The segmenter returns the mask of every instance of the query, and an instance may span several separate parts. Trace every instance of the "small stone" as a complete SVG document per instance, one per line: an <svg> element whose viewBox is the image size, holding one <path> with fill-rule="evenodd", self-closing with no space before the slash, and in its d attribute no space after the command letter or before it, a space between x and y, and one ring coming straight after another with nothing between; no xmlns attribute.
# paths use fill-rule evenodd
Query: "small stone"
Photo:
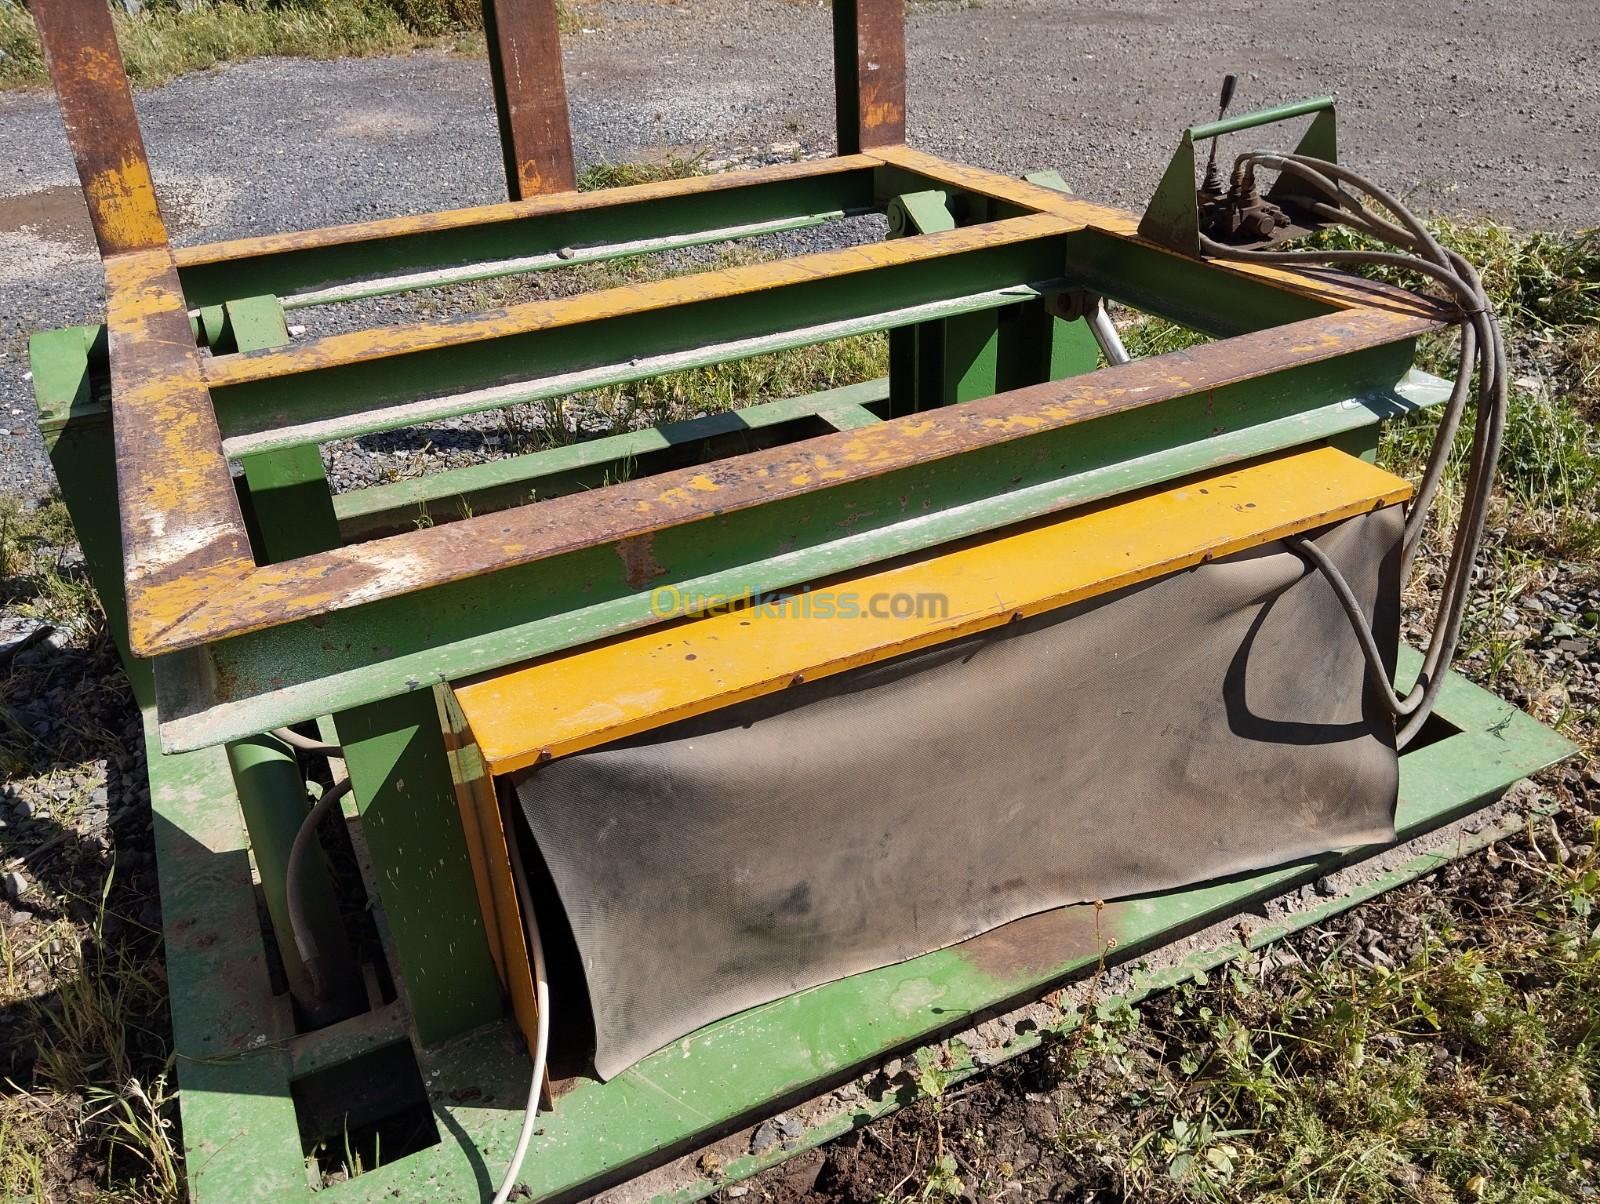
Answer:
<svg viewBox="0 0 1600 1204"><path fill-rule="evenodd" d="M805 1133L805 1125L796 1117L785 1115L781 1115L775 1118L778 1123L779 1130L785 1141L798 1141Z"/></svg>
<svg viewBox="0 0 1600 1204"><path fill-rule="evenodd" d="M749 1186L744 1184L739 1184L728 1187L724 1192L725 1196L731 1199L744 1198L751 1190Z"/></svg>
<svg viewBox="0 0 1600 1204"><path fill-rule="evenodd" d="M750 1150L752 1154L760 1155L769 1150L781 1140L781 1132L775 1120L767 1120L757 1127L751 1139Z"/></svg>
<svg viewBox="0 0 1600 1204"><path fill-rule="evenodd" d="M1324 897L1332 897L1338 893L1338 889L1328 876L1319 876L1314 883L1314 889L1317 894Z"/></svg>
<svg viewBox="0 0 1600 1204"><path fill-rule="evenodd" d="M22 899L29 888L29 883L20 871L11 870L0 876L0 896L13 901Z"/></svg>
<svg viewBox="0 0 1600 1204"><path fill-rule="evenodd" d="M13 808L14 816L18 819L24 821L33 819L36 814L36 804L31 800L24 799L17 802Z"/></svg>
<svg viewBox="0 0 1600 1204"><path fill-rule="evenodd" d="M11 928L21 927L33 918L32 913L22 908L13 908L5 914L4 922L6 927Z"/></svg>

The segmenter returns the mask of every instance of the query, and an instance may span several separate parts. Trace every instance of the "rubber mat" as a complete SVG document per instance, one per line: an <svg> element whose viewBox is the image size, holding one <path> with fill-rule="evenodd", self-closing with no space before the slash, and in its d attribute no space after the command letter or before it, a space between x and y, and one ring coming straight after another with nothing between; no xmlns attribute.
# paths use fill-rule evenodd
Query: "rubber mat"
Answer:
<svg viewBox="0 0 1600 1204"><path fill-rule="evenodd" d="M1050 907L1154 892L1392 837L1398 773L1392 722L1367 685L1359 647L1329 585L1281 544L1273 544L959 641L793 688L520 773L516 792L570 923L586 980L595 1025L594 1069L604 1078L706 1023L809 986L926 953ZM1387 656L1398 646L1399 506L1335 524L1316 538L1362 598Z"/></svg>

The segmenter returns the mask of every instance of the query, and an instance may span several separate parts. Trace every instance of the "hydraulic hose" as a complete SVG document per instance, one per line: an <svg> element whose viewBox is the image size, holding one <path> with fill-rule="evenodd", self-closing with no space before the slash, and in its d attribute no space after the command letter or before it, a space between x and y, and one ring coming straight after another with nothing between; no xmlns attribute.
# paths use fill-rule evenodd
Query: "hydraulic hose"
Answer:
<svg viewBox="0 0 1600 1204"><path fill-rule="evenodd" d="M1312 212L1323 221L1339 223L1393 249L1264 251L1233 248L1202 235L1202 251L1211 257L1290 266L1372 264L1414 271L1446 287L1458 309L1461 323L1458 371L1418 486L1402 539L1402 572L1410 571L1470 399L1475 411L1465 496L1419 678L1407 695L1397 695L1382 662L1375 635L1349 583L1321 550L1303 536L1289 541L1291 547L1329 582L1358 639L1369 675L1389 712L1401 721L1396 736L1397 747L1404 749L1427 721L1457 646L1490 504L1493 476L1503 438L1508 402L1508 365L1498 320L1476 269L1458 254L1442 246L1421 221L1385 190L1347 167L1307 156L1249 152L1236 158L1236 171L1252 172L1259 167L1296 177L1327 199L1311 203ZM1357 194L1363 194L1389 212L1393 221L1371 211Z"/></svg>
<svg viewBox="0 0 1600 1204"><path fill-rule="evenodd" d="M339 745L322 742L302 735L289 728L273 729L271 734L297 750L311 754L336 757L342 755L342 749Z"/></svg>
<svg viewBox="0 0 1600 1204"><path fill-rule="evenodd" d="M518 1141L495 1197L492 1204L506 1204L512 1194L532 1140L547 1066L550 1032L549 986L544 953L518 847L515 824L505 825L514 884L530 949L535 991L536 1032L531 1081ZM321 995L327 986L319 949L303 911L302 870L321 823L351 788L347 777L328 789L308 812L295 835L287 861L286 890L290 927L296 947L315 993ZM276 729L272 734L298 750L317 755L340 756L342 747L309 739L289 729Z"/></svg>

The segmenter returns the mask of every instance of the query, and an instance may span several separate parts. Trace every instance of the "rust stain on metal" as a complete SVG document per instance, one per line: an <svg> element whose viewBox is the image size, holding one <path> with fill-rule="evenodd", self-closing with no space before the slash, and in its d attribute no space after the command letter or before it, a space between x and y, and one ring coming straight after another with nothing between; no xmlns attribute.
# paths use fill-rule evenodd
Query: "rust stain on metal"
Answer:
<svg viewBox="0 0 1600 1204"><path fill-rule="evenodd" d="M209 400L200 379L199 358L170 252L164 249L113 256L105 260L108 296L107 316L118 485L130 617L130 642L140 656L157 646L159 633L247 575L254 563Z"/></svg>
<svg viewBox="0 0 1600 1204"><path fill-rule="evenodd" d="M857 481L1109 414L1138 408L1333 356L1412 337L1434 324L1374 311L1340 312L1078 377L1032 386L974 402L602 488L254 569L237 587L210 597L164 630L150 647L171 650L342 609L796 496L847 481ZM1311 357L1295 352L1313 329L1336 335ZM716 489L690 486L699 477ZM818 456L831 474L821 479Z"/></svg>
<svg viewBox="0 0 1600 1204"><path fill-rule="evenodd" d="M164 246L167 240L110 13L105 0L37 0L31 8L65 124L101 256Z"/></svg>
<svg viewBox="0 0 1600 1204"><path fill-rule="evenodd" d="M1001 981L1030 981L1066 963L1098 958L1114 945L1127 909L1127 903L1105 903L1098 909L1091 903L1063 907L1025 917L953 946L952 951L979 971Z"/></svg>
<svg viewBox="0 0 1600 1204"><path fill-rule="evenodd" d="M439 349L722 298L741 296L826 278L848 276L993 247L1012 245L1070 232L1071 226L1049 215L1032 215L915 238L875 243L581 294L557 300L528 302L457 319L442 319L327 336L285 349L232 355L207 362L207 380L216 388L412 353Z"/></svg>
<svg viewBox="0 0 1600 1204"><path fill-rule="evenodd" d="M485 10L491 70L507 174L508 190L513 201L545 193L569 192L577 188L555 0L489 0Z"/></svg>
<svg viewBox="0 0 1600 1204"><path fill-rule="evenodd" d="M839 141L841 150L860 150L903 143L905 139L906 64L903 0L855 0L834 8L834 28Z"/></svg>
<svg viewBox="0 0 1600 1204"><path fill-rule="evenodd" d="M651 581L663 577L667 571L655 558L653 545L654 539L653 533L621 539L614 545L616 553L623 565L626 579L632 588L639 589Z"/></svg>

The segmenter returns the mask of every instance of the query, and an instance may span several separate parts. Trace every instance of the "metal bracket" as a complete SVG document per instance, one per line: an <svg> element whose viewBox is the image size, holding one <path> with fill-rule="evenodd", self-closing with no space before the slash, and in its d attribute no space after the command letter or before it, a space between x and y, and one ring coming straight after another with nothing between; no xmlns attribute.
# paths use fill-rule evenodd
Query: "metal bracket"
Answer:
<svg viewBox="0 0 1600 1204"><path fill-rule="evenodd" d="M888 204L886 210L889 227L888 234L891 239L918 234L926 234L955 229L959 221L953 209L950 193L942 190L927 190L896 195Z"/></svg>
<svg viewBox="0 0 1600 1204"><path fill-rule="evenodd" d="M1146 239L1191 257L1200 258L1200 221L1196 190L1195 143L1231 133L1314 113L1315 117L1295 148L1295 153L1337 162L1335 101L1326 95L1187 128L1140 222L1137 232ZM1280 177L1265 198L1278 206L1287 202L1292 206L1303 194L1291 179Z"/></svg>

